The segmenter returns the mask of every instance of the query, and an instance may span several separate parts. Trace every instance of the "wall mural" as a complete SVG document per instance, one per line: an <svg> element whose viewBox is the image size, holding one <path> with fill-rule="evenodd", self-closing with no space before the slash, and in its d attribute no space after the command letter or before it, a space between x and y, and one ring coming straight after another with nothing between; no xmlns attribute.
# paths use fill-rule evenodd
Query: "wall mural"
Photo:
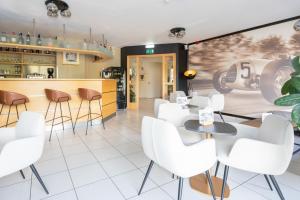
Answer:
<svg viewBox="0 0 300 200"><path fill-rule="evenodd" d="M193 89L200 92L215 90L225 94L225 111L237 114L249 114L281 109L288 109L279 107L273 105L274 100L281 95L280 90L285 81L289 79L290 73L294 71L290 63L291 58L300 53L300 32L296 32L293 27L295 21L292 21L280 24L237 34L189 46L189 68L194 69L198 71L197 76L191 82Z"/></svg>

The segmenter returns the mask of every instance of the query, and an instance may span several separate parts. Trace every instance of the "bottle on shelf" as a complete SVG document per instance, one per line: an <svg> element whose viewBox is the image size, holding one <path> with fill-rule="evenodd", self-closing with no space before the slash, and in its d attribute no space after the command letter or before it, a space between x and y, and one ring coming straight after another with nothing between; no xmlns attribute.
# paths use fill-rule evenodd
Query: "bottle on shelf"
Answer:
<svg viewBox="0 0 300 200"><path fill-rule="evenodd" d="M24 38L22 33L20 31L18 39L18 44L24 44Z"/></svg>
<svg viewBox="0 0 300 200"><path fill-rule="evenodd" d="M30 45L31 43L30 35L29 31L26 35L26 45Z"/></svg>
<svg viewBox="0 0 300 200"><path fill-rule="evenodd" d="M5 32L2 32L0 39L1 42L7 42L7 37Z"/></svg>
<svg viewBox="0 0 300 200"><path fill-rule="evenodd" d="M42 45L42 42L40 34L38 34L38 37L36 43L39 47L40 46Z"/></svg>
<svg viewBox="0 0 300 200"><path fill-rule="evenodd" d="M10 39L11 43L17 43L17 37L15 32L12 32L11 38Z"/></svg>

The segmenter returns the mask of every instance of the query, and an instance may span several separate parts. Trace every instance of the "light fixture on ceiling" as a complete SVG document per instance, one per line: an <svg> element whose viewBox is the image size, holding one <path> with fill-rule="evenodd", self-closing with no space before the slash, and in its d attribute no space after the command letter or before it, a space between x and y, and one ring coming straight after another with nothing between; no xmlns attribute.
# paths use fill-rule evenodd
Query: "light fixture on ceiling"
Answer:
<svg viewBox="0 0 300 200"><path fill-rule="evenodd" d="M185 33L185 28L179 27L174 27L176 28L172 28L169 33L169 37L172 38L176 37L177 38L183 38L185 36L186 32Z"/></svg>
<svg viewBox="0 0 300 200"><path fill-rule="evenodd" d="M296 31L300 31L300 20L297 20L294 25L295 32Z"/></svg>
<svg viewBox="0 0 300 200"><path fill-rule="evenodd" d="M150 44L145 45L146 49L153 48L156 46L152 43L148 43Z"/></svg>
<svg viewBox="0 0 300 200"><path fill-rule="evenodd" d="M61 0L46 0L45 3L45 4L47 8L47 15L51 17L58 17L58 13L60 12L60 15L64 17L70 17L71 15L71 11L69 9L69 5L65 2Z"/></svg>

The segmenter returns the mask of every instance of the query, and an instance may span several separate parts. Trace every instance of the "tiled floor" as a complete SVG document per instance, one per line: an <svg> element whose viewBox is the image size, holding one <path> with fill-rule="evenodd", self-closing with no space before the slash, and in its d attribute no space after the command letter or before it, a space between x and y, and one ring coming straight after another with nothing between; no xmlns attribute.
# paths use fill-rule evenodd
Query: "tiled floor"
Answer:
<svg viewBox="0 0 300 200"><path fill-rule="evenodd" d="M178 182L177 180L171 178L171 174L158 166L154 166L149 179L141 195L137 197L137 193L149 162L143 153L140 138L140 126L141 120L144 115L152 115L151 110L145 108L151 108L152 104L146 102L139 112L129 111L119 112L117 116L106 123L106 131L100 126L94 125L89 131L88 135L84 135L84 128L78 128L75 137L69 129L64 132L57 131L51 142L46 141L44 153L42 157L36 166L51 194L46 195L38 182L29 169L24 170L26 177L24 181L18 172L11 175L0 179L0 200L27 200L31 199L66 200L92 200L96 199L109 200L122 200L126 199L135 200L169 200L176 199ZM229 183L231 190L230 200L252 200L279 199L276 193L269 190L267 185L262 176L234 169L230 169L229 178ZM285 174L277 178L287 200L298 200L300 195L300 177L290 172L286 172ZM191 189L187 179L184 184L183 200L202 200L213 199L210 197L199 193ZM294 173L300 166L300 156L295 156L290 168ZM222 171L222 167L219 174L221 177Z"/></svg>

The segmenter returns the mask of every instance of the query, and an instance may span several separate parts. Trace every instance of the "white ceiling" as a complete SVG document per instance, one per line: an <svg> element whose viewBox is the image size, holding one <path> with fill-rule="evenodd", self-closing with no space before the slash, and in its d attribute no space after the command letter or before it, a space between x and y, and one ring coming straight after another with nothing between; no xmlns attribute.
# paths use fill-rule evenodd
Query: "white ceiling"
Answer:
<svg viewBox="0 0 300 200"><path fill-rule="evenodd" d="M43 35L61 36L63 24L66 24L66 31L67 37L72 37L78 39L88 38L89 32L89 27L92 27L93 36L99 38L104 34L113 45L119 47L144 44L152 42L155 43L187 43L208 38L251 27L295 16L300 15L300 0L194 0L84 0L65 0L69 5L73 16L69 19L60 17L56 18L51 18L46 15L46 8L43 0L0 0L0 31L13 32L23 32L32 31L32 19L35 18L36 22L37 31ZM187 35L182 39L174 39L168 38L168 30L176 26L181 26L186 28Z"/></svg>

